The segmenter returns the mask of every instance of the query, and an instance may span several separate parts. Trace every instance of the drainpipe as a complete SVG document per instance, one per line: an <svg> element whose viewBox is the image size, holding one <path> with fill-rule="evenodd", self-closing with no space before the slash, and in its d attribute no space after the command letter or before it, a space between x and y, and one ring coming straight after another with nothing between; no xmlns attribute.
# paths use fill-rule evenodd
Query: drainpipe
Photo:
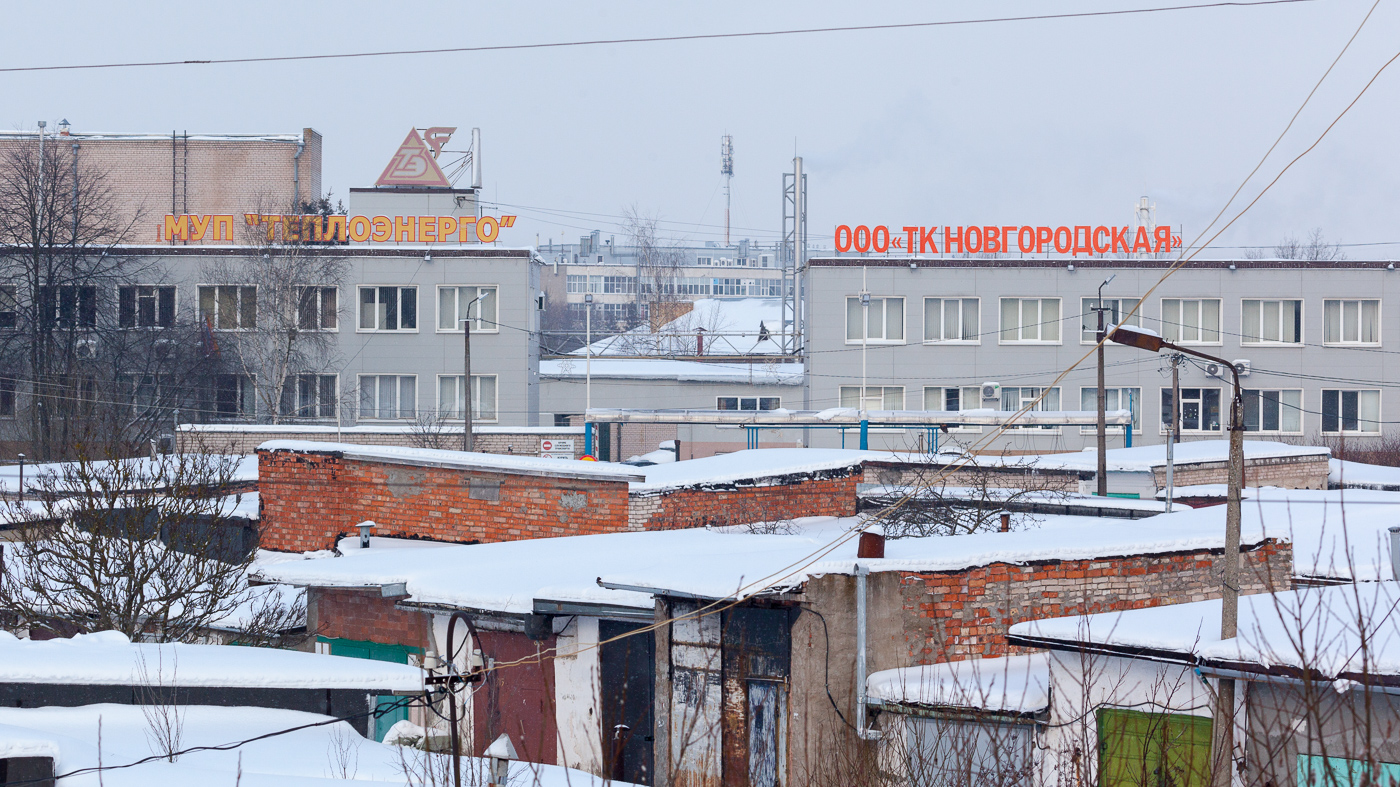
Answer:
<svg viewBox="0 0 1400 787"><path fill-rule="evenodd" d="M1389 528L1389 539L1391 556L1392 574L1393 579L1400 580L1400 526L1393 526ZM21 468L23 460L21 457Z"/></svg>
<svg viewBox="0 0 1400 787"><path fill-rule="evenodd" d="M863 740L878 740L881 736L880 731L867 728L867 688L866 637L866 578L870 571L867 567L857 564L855 568L856 586L856 668L857 690L856 726L858 736Z"/></svg>
<svg viewBox="0 0 1400 787"><path fill-rule="evenodd" d="M294 210L300 211L299 182L299 160L304 150L305 142L304 138L298 141L296 152L294 156Z"/></svg>

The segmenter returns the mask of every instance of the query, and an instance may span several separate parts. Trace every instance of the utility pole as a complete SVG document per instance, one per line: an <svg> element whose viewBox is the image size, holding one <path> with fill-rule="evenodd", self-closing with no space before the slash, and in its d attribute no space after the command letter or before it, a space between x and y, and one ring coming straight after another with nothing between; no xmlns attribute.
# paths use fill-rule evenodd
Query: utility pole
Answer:
<svg viewBox="0 0 1400 787"><path fill-rule="evenodd" d="M1116 274L1112 274L1098 287L1098 298L1095 309L1097 313L1097 484L1096 494L1101 497L1108 496L1106 449L1106 400L1105 377L1105 354L1106 334L1104 314L1105 310L1102 293L1103 288L1116 278ZM1132 428L1130 423L1128 429Z"/></svg>
<svg viewBox="0 0 1400 787"><path fill-rule="evenodd" d="M731 193L730 184L733 174L733 153L732 136L727 134L722 137L722 160L721 173L725 179L725 196L726 200L725 215L725 238L724 243L727 248L730 244L730 203Z"/></svg>
<svg viewBox="0 0 1400 787"><path fill-rule="evenodd" d="M469 317L461 320L464 331L464 389L463 393L464 405L464 433L463 450L470 453L473 449L472 416L472 405L470 347L471 322Z"/></svg>
<svg viewBox="0 0 1400 787"><path fill-rule="evenodd" d="M1244 479L1243 444L1244 433L1242 392L1237 369L1230 363L1234 378L1234 393L1230 408L1229 467L1227 502L1226 544L1223 557L1221 635L1222 641L1237 637L1239 580L1239 550L1241 523L1241 491ZM1213 725L1216 737L1212 787L1230 787L1234 770L1234 730L1236 719L1235 697L1236 681L1223 677L1218 680L1216 705Z"/></svg>
<svg viewBox="0 0 1400 787"><path fill-rule="evenodd" d="M1179 366L1183 358L1179 353L1173 353L1170 357L1172 381L1172 396L1170 412L1170 422L1168 426L1168 439L1166 447L1166 488L1165 513L1171 513L1173 504L1174 472L1174 447L1179 429Z"/></svg>

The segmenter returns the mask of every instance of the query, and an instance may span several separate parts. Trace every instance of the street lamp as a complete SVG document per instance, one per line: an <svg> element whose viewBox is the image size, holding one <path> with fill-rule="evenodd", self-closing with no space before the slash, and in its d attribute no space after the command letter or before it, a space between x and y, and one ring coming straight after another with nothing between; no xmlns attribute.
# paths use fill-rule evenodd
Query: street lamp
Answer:
<svg viewBox="0 0 1400 787"><path fill-rule="evenodd" d="M1116 278L1116 274L1112 274L1098 286L1098 297L1095 308L1097 315L1097 417L1097 496L1107 497L1106 428L1105 354L1105 326L1102 290ZM1128 429L1133 428L1130 422Z"/></svg>
<svg viewBox="0 0 1400 787"><path fill-rule="evenodd" d="M586 337L585 341L586 359L586 400L584 421L585 431L585 444L591 449L592 437L592 427L587 414L591 407L591 318L592 306L594 298L592 293L586 293L584 297L586 322ZM590 449L587 453L592 454Z"/></svg>
<svg viewBox="0 0 1400 787"><path fill-rule="evenodd" d="M1164 348L1220 364L1232 372L1234 387L1230 416L1229 461L1225 550L1221 584L1222 601L1221 640L1235 638L1237 633L1239 577L1239 553L1241 522L1241 490L1244 472L1243 441L1243 398L1238 369L1230 361L1177 345L1148 330L1119 327L1109 336L1112 341L1152 352L1159 352ZM1221 677L1219 681L1214 725L1215 745L1212 773L1215 784L1227 787L1231 784L1235 694L1235 681Z"/></svg>
<svg viewBox="0 0 1400 787"><path fill-rule="evenodd" d="M472 405L470 348L471 308L486 297L488 293L482 293L465 305L464 310L467 316L458 319L462 325L464 333L464 378L463 397L464 433L463 450L469 452L473 450L474 444L472 429Z"/></svg>

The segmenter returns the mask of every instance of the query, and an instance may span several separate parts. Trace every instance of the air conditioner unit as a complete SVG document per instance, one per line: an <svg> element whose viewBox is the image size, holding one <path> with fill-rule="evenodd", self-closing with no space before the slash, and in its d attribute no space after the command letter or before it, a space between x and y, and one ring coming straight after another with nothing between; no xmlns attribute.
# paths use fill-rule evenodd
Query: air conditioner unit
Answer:
<svg viewBox="0 0 1400 787"><path fill-rule="evenodd" d="M1205 366L1205 373L1207 377L1213 377L1218 378L1222 377L1223 368L1220 364L1214 363L1210 363Z"/></svg>
<svg viewBox="0 0 1400 787"><path fill-rule="evenodd" d="M984 382L982 385L982 399L999 399L999 394L1000 384L996 382Z"/></svg>
<svg viewBox="0 0 1400 787"><path fill-rule="evenodd" d="M1240 377L1245 377L1250 375L1251 371L1251 361L1246 359L1238 359L1233 361L1233 364Z"/></svg>

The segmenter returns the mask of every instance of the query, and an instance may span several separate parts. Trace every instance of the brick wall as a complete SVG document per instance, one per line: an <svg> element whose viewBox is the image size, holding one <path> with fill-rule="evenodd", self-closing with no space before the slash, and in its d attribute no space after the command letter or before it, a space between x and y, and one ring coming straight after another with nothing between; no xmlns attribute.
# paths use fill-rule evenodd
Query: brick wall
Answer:
<svg viewBox="0 0 1400 787"><path fill-rule="evenodd" d="M1005 655L1009 649L1005 640L1009 626L1023 621L1149 607L1219 598L1219 581L1223 550L1074 561L1048 561L1025 565L994 564L956 572L900 573L904 634L911 663L928 663ZM1241 555L1241 593L1260 593L1270 587L1290 589L1292 552L1290 544L1270 541Z"/></svg>
<svg viewBox="0 0 1400 787"><path fill-rule="evenodd" d="M281 439L320 442L345 442L363 445L436 448L455 450L460 448L462 440L461 429L429 437L400 430L371 431L358 426L352 430L318 429L306 432L260 431L256 428L234 431L180 431L177 435L178 450L238 454L251 454L265 441ZM498 431L494 429L490 432L477 431L474 436L474 449L481 453L527 456L539 456L540 440L574 440L574 458L583 454L583 434L570 432L544 433L534 430L527 432Z"/></svg>
<svg viewBox="0 0 1400 787"><path fill-rule="evenodd" d="M861 477L857 468L833 473L821 473L801 478L786 477L780 482L765 485L685 488L661 493L633 494L630 502L628 527L633 530L656 530L780 521L811 516L854 516L857 508L856 488Z"/></svg>
<svg viewBox="0 0 1400 787"><path fill-rule="evenodd" d="M381 597L379 590L359 590L328 588L311 588L308 592L308 624L311 632L319 636L402 645L427 649L430 617L427 613L399 610L395 605L398 599Z"/></svg>
<svg viewBox="0 0 1400 787"><path fill-rule="evenodd" d="M302 551L331 548L337 535L351 535L360 521L373 520L377 525L375 535L428 538L451 542L489 542L622 531L628 527L628 492L626 482L565 479L419 466L409 466L348 459L331 454L258 451L262 548L291 551Z"/></svg>
<svg viewBox="0 0 1400 787"><path fill-rule="evenodd" d="M918 463L868 462L864 464L863 483L876 484L945 487L980 487L1025 489L1030 488L1074 493L1079 491L1079 474L1075 471L1039 469L1028 482L1029 470L1019 468L965 467L950 471L947 466Z"/></svg>
<svg viewBox="0 0 1400 787"><path fill-rule="evenodd" d="M1245 468L1245 486L1272 486L1294 489L1327 489L1329 469L1329 460L1327 456L1304 456L1246 460ZM1228 484L1228 462L1212 462L1210 463L1178 464L1174 469L1174 487L1210 484ZM1155 483L1158 490L1165 488L1165 467L1153 469Z"/></svg>

